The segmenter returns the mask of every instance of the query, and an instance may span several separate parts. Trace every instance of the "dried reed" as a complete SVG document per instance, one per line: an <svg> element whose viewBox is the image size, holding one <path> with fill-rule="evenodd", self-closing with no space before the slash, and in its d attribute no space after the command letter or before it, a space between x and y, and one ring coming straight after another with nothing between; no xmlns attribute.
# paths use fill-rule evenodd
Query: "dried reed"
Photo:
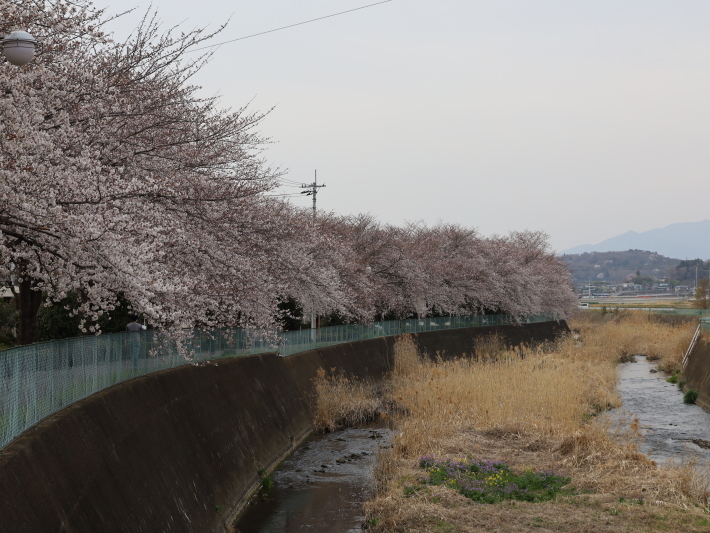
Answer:
<svg viewBox="0 0 710 533"><path fill-rule="evenodd" d="M682 516L697 516L700 526L707 501L707 479L702 479L694 465L659 468L638 451L638 422L632 422L626 430L613 432L593 415L620 403L615 390L617 363L635 354L647 355L670 367L678 362L693 329L648 320L646 316L627 313L596 323L581 320L573 325L580 338L566 337L551 347L511 351L491 338L478 346L478 361L466 359L434 363L423 360L411 339L401 338L396 347L395 369L386 390L387 401L401 407L394 419L399 432L391 449L379 457L376 472L376 496L366 507L370 527L378 531L522 531L542 526L537 520L548 521L559 531L578 531L655 529L676 530L665 521L671 516L683 521L685 531L702 531ZM590 494L543 504L474 505L450 488L440 487L407 498L402 486L419 475L414 466L420 455L503 460L515 467L557 471L572 477L574 485ZM598 523L600 513L604 514L606 522Z"/></svg>
<svg viewBox="0 0 710 533"><path fill-rule="evenodd" d="M594 319L594 313L584 313L575 320L575 328L579 329L587 353L595 349L601 350L605 356L613 356L622 362L636 355L646 355L649 359L658 361L659 368L670 373L680 368L683 356L692 338L696 325L692 322L670 323L662 322L657 315L640 312L622 311L617 314L608 314L608 319L601 327Z"/></svg>
<svg viewBox="0 0 710 533"><path fill-rule="evenodd" d="M557 352L545 353L541 350L530 350L523 359L519 353L500 349L487 351L487 360L494 352L497 358L484 363L463 359L438 363L422 362L415 368L408 362L406 374L395 372L388 391L389 399L408 414L398 421L401 433L395 442L395 448L402 456L435 453L435 444L445 437L470 428L481 430L500 429L513 433L532 433L542 436L567 434L578 429L585 419L602 409L619 404L613 388L616 374L613 361L589 361L576 355L573 340L567 339L558 343ZM397 351L409 361L417 361L414 344L405 344Z"/></svg>
<svg viewBox="0 0 710 533"><path fill-rule="evenodd" d="M342 374L331 372L330 374L321 368L317 371L317 376L314 380L316 394L314 424L316 431L333 431L343 427L354 425L374 418L381 409L381 404L375 385L370 382L347 378Z"/></svg>

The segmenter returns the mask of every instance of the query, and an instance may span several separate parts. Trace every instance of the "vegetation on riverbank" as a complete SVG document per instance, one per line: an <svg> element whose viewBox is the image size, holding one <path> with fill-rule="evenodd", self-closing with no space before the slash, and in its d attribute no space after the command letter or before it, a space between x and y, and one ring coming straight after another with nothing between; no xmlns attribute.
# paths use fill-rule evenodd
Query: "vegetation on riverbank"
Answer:
<svg viewBox="0 0 710 533"><path fill-rule="evenodd" d="M484 343L473 357L433 361L420 355L410 337L399 339L394 372L384 387L383 398L399 432L391 447L380 451L376 473L376 494L366 506L369 528L378 532L442 532L551 530L560 531L705 531L710 524L708 483L690 463L661 468L638 451L641 432L637 421L630 421L626 430L614 430L596 414L620 404L616 391L616 365L638 353L650 356L669 369L679 364L694 327L649 320L646 315L624 314L596 321L582 320L572 323L574 334L552 345L510 350L495 342ZM506 481L486 475L477 480L489 486L499 483L504 490L527 473L553 473L557 480L569 478L569 484L559 485L549 501L499 498L489 505L471 498L465 488L473 488L471 474L447 469L448 482L432 471L420 468L423 460L440 466L448 460L457 465L490 462L507 465ZM346 405L349 395L341 390L339 396ZM431 483L432 473L446 482Z"/></svg>
<svg viewBox="0 0 710 533"><path fill-rule="evenodd" d="M314 426L315 430L321 432L332 431L357 424L372 419L380 412L381 402L377 389L373 383L350 379L342 374L329 373L320 368L314 381L316 398Z"/></svg>
<svg viewBox="0 0 710 533"><path fill-rule="evenodd" d="M695 331L697 320L691 317L680 317L657 315L644 313L619 311L618 313L609 313L603 316L595 313L581 313L571 325L583 341L583 350L580 355L599 350L613 361L623 362L636 355L645 355L652 361L657 361L659 369L672 374L680 370L683 357Z"/></svg>

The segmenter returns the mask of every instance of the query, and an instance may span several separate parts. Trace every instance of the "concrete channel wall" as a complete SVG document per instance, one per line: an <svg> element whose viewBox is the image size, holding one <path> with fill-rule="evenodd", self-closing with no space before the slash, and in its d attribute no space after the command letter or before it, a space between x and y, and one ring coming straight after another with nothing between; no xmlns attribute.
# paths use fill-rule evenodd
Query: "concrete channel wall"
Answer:
<svg viewBox="0 0 710 533"><path fill-rule="evenodd" d="M686 391L692 389L698 391L698 396L696 403L703 407L705 410L710 411L710 342L700 337L689 357L687 364L683 372L683 378L686 382L683 390Z"/></svg>
<svg viewBox="0 0 710 533"><path fill-rule="evenodd" d="M312 432L311 410L313 378L319 368L336 369L354 377L381 379L392 367L395 337L383 337L299 353L285 358L272 354L233 358L199 366L180 367L124 382L64 409L29 430L0 453L0 533L79 533L112 532L139 533L225 532L260 484L259 471L273 469ZM412 334L424 354L446 358L472 353L476 340L495 333L512 345L551 340L568 330L566 323L546 322L514 326L480 327Z"/></svg>

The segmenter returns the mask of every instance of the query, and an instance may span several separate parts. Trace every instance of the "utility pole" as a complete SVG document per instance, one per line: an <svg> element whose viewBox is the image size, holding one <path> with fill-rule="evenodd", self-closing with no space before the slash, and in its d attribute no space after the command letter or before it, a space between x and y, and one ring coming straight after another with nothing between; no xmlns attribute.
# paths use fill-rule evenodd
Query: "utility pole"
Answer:
<svg viewBox="0 0 710 533"><path fill-rule="evenodd" d="M311 189L300 192L304 194L313 196L313 219L315 222L316 214L316 204L318 189L326 186L325 184L319 185L317 183L317 169L314 175L314 182L310 184L302 184L300 188L307 189Z"/></svg>
<svg viewBox="0 0 710 533"><path fill-rule="evenodd" d="M326 186L325 184L319 185L317 183L317 169L314 172L314 181L310 184L302 184L300 188L307 189L300 193L313 197L313 218L314 224L316 217L316 205L318 189ZM315 312L312 310L311 317L311 335L312 341L315 341L315 336L317 325L317 320Z"/></svg>

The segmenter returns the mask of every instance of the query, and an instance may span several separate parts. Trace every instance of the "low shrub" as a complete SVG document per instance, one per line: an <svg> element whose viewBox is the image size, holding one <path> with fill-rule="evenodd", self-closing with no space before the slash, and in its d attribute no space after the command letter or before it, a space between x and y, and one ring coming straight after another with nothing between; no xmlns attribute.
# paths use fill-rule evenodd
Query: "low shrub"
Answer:
<svg viewBox="0 0 710 533"><path fill-rule="evenodd" d="M683 399L684 403L689 404L694 404L696 401L698 396L698 392L695 390L691 389L686 392Z"/></svg>
<svg viewBox="0 0 710 533"><path fill-rule="evenodd" d="M419 481L418 486L404 486L405 495L409 495L426 486L447 486L456 490L464 496L478 503L495 503L505 500L515 500L533 502L549 501L561 493L574 494L574 489L562 489L572 481L569 477L560 476L550 472L535 472L529 469L521 473L515 473L505 462L489 461L458 461L450 459L439 461L432 456L425 456L420 458L419 467L427 472L427 477Z"/></svg>

